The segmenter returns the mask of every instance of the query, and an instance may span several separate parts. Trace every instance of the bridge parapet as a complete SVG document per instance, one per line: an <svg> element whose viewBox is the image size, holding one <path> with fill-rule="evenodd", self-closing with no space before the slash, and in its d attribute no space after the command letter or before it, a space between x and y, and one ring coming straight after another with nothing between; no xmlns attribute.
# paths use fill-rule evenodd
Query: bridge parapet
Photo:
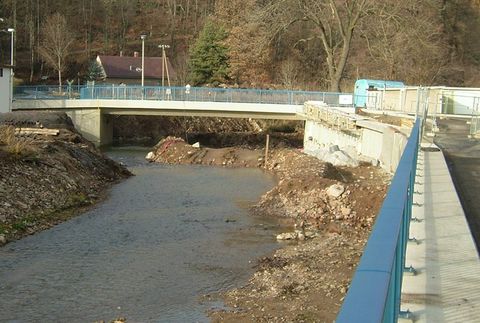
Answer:
<svg viewBox="0 0 480 323"><path fill-rule="evenodd" d="M287 105L302 105L307 101L322 101L329 105L333 105L337 106L342 104L342 97L346 97L344 93L308 91L278 90L260 89L217 88L195 87L185 87L135 86L113 85L88 86L66 86L62 87L54 86L19 86L14 89L14 98L17 100L27 100L70 99L95 99L118 100L148 100L171 101L215 102L234 103L279 104Z"/></svg>

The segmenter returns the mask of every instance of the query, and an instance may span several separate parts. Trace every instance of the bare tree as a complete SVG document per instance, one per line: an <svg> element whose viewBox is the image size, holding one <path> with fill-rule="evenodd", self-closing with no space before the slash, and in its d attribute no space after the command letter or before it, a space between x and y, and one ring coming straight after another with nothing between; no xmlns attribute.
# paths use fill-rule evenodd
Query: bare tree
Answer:
<svg viewBox="0 0 480 323"><path fill-rule="evenodd" d="M355 30L361 19L366 13L373 0L326 0L322 1L314 0L271 0L261 11L260 15L257 16L258 21L262 21L269 26L270 34L270 41L274 42L285 33L289 31L290 27L296 24L301 23L305 24L309 29L310 34L299 41L303 42L320 39L326 60L326 64L328 71L329 85L330 91L339 91L341 82L347 63Z"/></svg>
<svg viewBox="0 0 480 323"><path fill-rule="evenodd" d="M68 28L66 20L64 16L58 13L55 13L48 19L42 29L43 39L42 43L39 49L40 54L47 64L53 68L58 72L59 90L61 93L62 77L62 73L65 68L66 59L69 53L69 49L74 39Z"/></svg>
<svg viewBox="0 0 480 323"><path fill-rule="evenodd" d="M331 0L329 1L300 1L302 9L306 18L316 26L317 33L321 40L325 52L330 82L330 90L340 92L340 85L350 52L351 44L355 29L359 22L360 18L364 15L369 4L368 0L350 0L337 1Z"/></svg>
<svg viewBox="0 0 480 323"><path fill-rule="evenodd" d="M285 86L285 88L292 90L297 85L298 81L299 71L299 67L297 63L292 59L287 59L281 63L278 73L278 77L277 77L281 83Z"/></svg>
<svg viewBox="0 0 480 323"><path fill-rule="evenodd" d="M34 71L35 57L35 53L34 49L35 45L35 23L33 15L30 13L26 18L26 25L28 33L28 42L30 54L30 71L29 82L33 82Z"/></svg>
<svg viewBox="0 0 480 323"><path fill-rule="evenodd" d="M440 7L436 2L419 2L415 0L409 0L399 1L389 0L375 5L375 15L365 20L365 26L360 31L368 52L370 62L364 60L366 64L374 70L382 71L378 76L387 79L400 79L410 83L430 84L443 81L441 75L448 75L453 63L449 57L450 47L442 29L442 22L438 14Z"/></svg>

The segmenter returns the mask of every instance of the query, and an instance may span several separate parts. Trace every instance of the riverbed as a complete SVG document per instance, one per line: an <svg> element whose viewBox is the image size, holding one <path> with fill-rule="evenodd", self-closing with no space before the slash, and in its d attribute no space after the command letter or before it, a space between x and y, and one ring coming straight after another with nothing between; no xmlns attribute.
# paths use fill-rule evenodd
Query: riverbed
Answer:
<svg viewBox="0 0 480 323"><path fill-rule="evenodd" d="M249 216L247 208L275 184L274 178L258 169L230 169L195 166L166 166L144 162L145 150L120 148L107 152L111 157L126 164L135 176L113 187L106 200L88 212L48 230L9 244L0 249L0 322L90 322L124 317L130 322L208 322L205 312L211 307L220 305L201 302L201 296L242 285L251 276L256 259L273 251L278 245L273 236L282 229L276 220Z"/></svg>

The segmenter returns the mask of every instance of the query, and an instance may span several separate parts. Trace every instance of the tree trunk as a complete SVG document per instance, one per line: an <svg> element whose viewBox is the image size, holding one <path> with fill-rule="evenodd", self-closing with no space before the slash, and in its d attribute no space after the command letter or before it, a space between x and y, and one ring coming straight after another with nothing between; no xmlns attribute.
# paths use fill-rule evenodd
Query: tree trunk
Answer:
<svg viewBox="0 0 480 323"><path fill-rule="evenodd" d="M30 83L33 83L34 69L34 53L33 48L31 48L30 53L30 74L29 79Z"/></svg>
<svg viewBox="0 0 480 323"><path fill-rule="evenodd" d="M61 95L62 91L62 83L61 66L61 62L59 57L58 62L58 71L59 87L59 92Z"/></svg>
<svg viewBox="0 0 480 323"><path fill-rule="evenodd" d="M351 41L352 37L352 33L347 33L344 38L343 43L341 55L334 72L333 75L330 75L330 91L337 92L341 91L340 87L340 83L347 63L349 54Z"/></svg>

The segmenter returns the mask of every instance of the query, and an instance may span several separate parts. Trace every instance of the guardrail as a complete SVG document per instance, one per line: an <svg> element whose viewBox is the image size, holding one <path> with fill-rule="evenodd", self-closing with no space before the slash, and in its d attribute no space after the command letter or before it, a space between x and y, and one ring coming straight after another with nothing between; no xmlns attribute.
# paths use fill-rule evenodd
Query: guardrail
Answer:
<svg viewBox="0 0 480 323"><path fill-rule="evenodd" d="M189 101L243 103L277 104L300 105L307 101L322 101L330 105L344 105L351 106L351 104L343 104L341 97L352 96L352 94L345 93L303 91L277 90L216 88L194 87L187 88L183 87L137 86L115 85L88 86L63 86L60 91L59 86L19 86L14 88L14 98L18 100L55 99L63 98L80 99L104 99L127 100L156 100Z"/></svg>
<svg viewBox="0 0 480 323"><path fill-rule="evenodd" d="M381 209L371 233L345 299L336 320L337 323L355 323L397 322L400 312L401 291L403 272L405 268L405 261L406 247L409 235L409 228L412 211L413 197L421 124L421 120L417 119L409 138Z"/></svg>

